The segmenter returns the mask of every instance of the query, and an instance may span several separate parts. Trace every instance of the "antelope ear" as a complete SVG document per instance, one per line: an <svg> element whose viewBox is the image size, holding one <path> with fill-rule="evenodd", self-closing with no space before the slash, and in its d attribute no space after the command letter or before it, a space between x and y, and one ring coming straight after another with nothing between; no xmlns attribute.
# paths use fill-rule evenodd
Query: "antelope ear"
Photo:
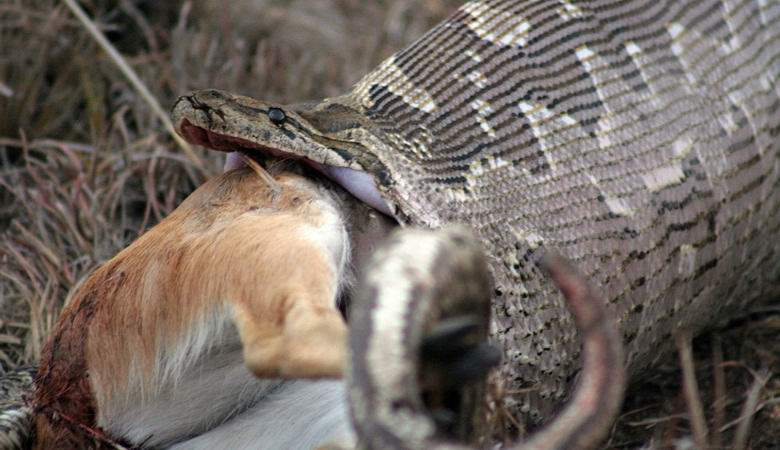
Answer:
<svg viewBox="0 0 780 450"><path fill-rule="evenodd" d="M223 168L223 172L226 172L244 167L246 164L241 157L239 152L235 151L227 154Z"/></svg>
<svg viewBox="0 0 780 450"><path fill-rule="evenodd" d="M382 197L372 176L365 172L343 167L329 166L322 166L322 169L325 174L361 201L381 212L392 217L392 212L388 204Z"/></svg>

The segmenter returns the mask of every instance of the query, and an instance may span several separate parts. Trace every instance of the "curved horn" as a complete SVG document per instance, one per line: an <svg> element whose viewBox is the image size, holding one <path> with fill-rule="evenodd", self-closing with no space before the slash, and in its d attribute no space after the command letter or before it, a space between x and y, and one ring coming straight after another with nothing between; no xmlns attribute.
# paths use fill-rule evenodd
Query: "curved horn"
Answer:
<svg viewBox="0 0 780 450"><path fill-rule="evenodd" d="M370 265L350 319L350 354L347 366L350 406L361 445L369 449L466 449L462 444L446 442L423 402L420 393L421 350L439 322L459 318L471 324L484 344L489 319L490 285L485 258L476 237L459 226L435 231L407 229L396 233L376 255ZM525 442L511 448L519 450L588 449L598 444L609 430L622 400L625 380L622 343L600 297L594 293L585 280L561 257L547 256L541 264L564 296L581 336L584 356L583 368L573 396L554 420Z"/></svg>

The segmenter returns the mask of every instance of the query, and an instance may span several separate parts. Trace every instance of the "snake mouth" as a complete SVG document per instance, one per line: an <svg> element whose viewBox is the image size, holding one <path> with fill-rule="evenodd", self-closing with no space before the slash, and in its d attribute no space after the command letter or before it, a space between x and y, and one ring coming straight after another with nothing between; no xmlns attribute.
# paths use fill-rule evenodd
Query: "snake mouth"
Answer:
<svg viewBox="0 0 780 450"><path fill-rule="evenodd" d="M246 139L218 133L193 124L185 118L178 127L178 131L184 139L192 144L202 146L209 149L224 152L228 154L223 170L228 171L238 169L246 165L239 155L241 153L251 157L261 163L268 157L279 160L298 160L321 173L327 175L327 171L324 165L298 155L275 148L259 144Z"/></svg>
<svg viewBox="0 0 780 450"><path fill-rule="evenodd" d="M296 159L303 160L313 167L322 166L322 164L317 163L308 159L289 152L255 143L249 140L233 136L218 133L193 124L185 118L179 125L178 130L184 139L192 144L202 146L214 150L229 153L237 151L252 154L259 152L264 155L271 156L281 159Z"/></svg>
<svg viewBox="0 0 780 450"><path fill-rule="evenodd" d="M389 216L394 216L392 209L379 192L375 183L371 176L366 173L347 168L326 165L293 153L256 143L246 139L218 133L193 124L184 118L177 127L181 136L190 143L223 152L229 153L224 169L226 171L242 167L244 163L237 153L244 153L256 159L266 157L270 157L281 160L298 160L334 181L360 200Z"/></svg>

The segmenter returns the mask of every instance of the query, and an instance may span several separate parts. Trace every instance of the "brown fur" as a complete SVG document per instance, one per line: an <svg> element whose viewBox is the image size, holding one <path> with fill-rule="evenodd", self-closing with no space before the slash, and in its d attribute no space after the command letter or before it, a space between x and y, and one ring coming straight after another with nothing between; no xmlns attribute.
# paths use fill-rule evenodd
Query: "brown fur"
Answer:
<svg viewBox="0 0 780 450"><path fill-rule="evenodd" d="M84 441L84 434L54 416L64 413L82 425L96 428L98 408L126 395L128 389L153 390L160 376L157 365L205 315L221 309L232 311L242 341L246 366L259 376L341 376L346 326L334 305L341 270L324 241L334 238L332 197L295 174L276 174L283 189L276 196L261 179L247 169L230 172L205 183L188 198L171 215L93 273L67 304L43 353L34 401L39 413L36 418L37 449L100 448L97 443Z"/></svg>

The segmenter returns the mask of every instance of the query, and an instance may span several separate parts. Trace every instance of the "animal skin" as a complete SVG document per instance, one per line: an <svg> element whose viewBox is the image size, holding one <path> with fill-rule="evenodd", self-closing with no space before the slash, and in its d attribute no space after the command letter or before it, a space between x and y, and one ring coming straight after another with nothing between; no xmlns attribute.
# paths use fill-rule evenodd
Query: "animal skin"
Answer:
<svg viewBox="0 0 780 450"><path fill-rule="evenodd" d="M33 390L33 379L35 371L31 368L25 368L0 375L0 450L19 450L29 448L32 432L32 409L26 399Z"/></svg>
<svg viewBox="0 0 780 450"><path fill-rule="evenodd" d="M342 375L346 328L336 304L340 294L349 295L350 263L359 263L363 254L350 250L350 242L361 242L360 235L374 236L391 223L323 180L318 183L294 173L275 171L273 183L245 168L212 179L195 191L168 217L98 269L78 288L62 313L43 352L34 390L35 449L108 448L106 443L85 432L87 427L122 445L180 449L243 448L307 449L329 441L351 442L352 433L347 416L343 387L340 381L262 380L255 377L338 377Z"/></svg>
<svg viewBox="0 0 780 450"><path fill-rule="evenodd" d="M474 234L457 225L438 230L404 229L396 232L373 257L355 300L350 321L350 354L347 376L351 411L361 448L389 450L467 450L471 448L487 448L495 444L479 432L484 400L478 389L468 392L474 380L474 361L490 357L481 346L488 334L491 283L484 251ZM549 255L542 262L541 267L561 291L575 320L583 350L583 370L570 400L554 420L519 444L503 446L508 450L583 450L596 448L611 429L622 399L625 380L622 343L602 297L562 258ZM443 404L462 403L465 407L460 421L474 424L458 439L458 431L436 421L436 398L444 399ZM441 355L458 352L464 357L448 361ZM470 439L477 447L464 446Z"/></svg>
<svg viewBox="0 0 780 450"><path fill-rule="evenodd" d="M512 409L531 421L547 418L560 406L582 364L575 325L558 291L534 263L550 250L566 256L606 298L626 346L628 376L635 378L666 355L678 330L696 334L780 294L780 53L780 2L769 0L533 0L481 0L468 2L447 20L368 74L345 95L303 104L282 105L215 90L198 91L181 97L172 112L179 133L191 142L222 151L239 150L298 158L330 177L365 202L405 223L431 228L459 222L475 230L486 247L495 283L491 336L504 353L501 374L509 389L529 392L512 398Z"/></svg>
<svg viewBox="0 0 780 450"><path fill-rule="evenodd" d="M448 20L374 70L344 96L306 104L280 105L212 90L182 96L172 113L178 130L192 142L225 151L239 150L300 158L344 186L357 197L404 223L435 228L454 221L474 228L487 249L495 283L491 334L505 355L502 374L510 388L534 387L532 393L516 398L516 409L532 419L547 417L561 403L582 363L573 318L564 311L563 299L534 263L551 250L567 255L606 298L626 345L629 374L634 377L664 355L676 330L701 331L777 294L780 265L780 159L780 3L770 0L598 0L586 3L567 0L486 0L468 2Z"/></svg>

